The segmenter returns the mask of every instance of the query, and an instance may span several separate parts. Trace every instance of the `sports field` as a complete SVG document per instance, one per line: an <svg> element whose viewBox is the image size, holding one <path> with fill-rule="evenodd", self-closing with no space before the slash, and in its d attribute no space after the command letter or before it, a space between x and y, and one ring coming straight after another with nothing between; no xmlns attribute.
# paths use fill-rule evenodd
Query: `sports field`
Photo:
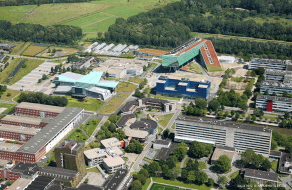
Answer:
<svg viewBox="0 0 292 190"><path fill-rule="evenodd" d="M32 45L28 47L22 54L23 55L35 56L37 54L46 49L48 48L44 46L38 46Z"/></svg>
<svg viewBox="0 0 292 190"><path fill-rule="evenodd" d="M150 189L151 190L189 190L189 189L182 187L178 187L165 185L154 183L153 183Z"/></svg>

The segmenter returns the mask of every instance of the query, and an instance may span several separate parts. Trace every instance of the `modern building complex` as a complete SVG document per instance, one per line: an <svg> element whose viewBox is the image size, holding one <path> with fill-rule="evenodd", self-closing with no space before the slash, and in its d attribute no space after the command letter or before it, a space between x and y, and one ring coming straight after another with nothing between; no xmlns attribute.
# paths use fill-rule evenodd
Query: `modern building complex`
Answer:
<svg viewBox="0 0 292 190"><path fill-rule="evenodd" d="M275 93L277 95L282 94L284 90L285 91L289 93L287 94L291 94L292 92L292 83L283 83L271 81L262 81L260 89L260 93L265 93L265 91L268 91L268 94L272 94Z"/></svg>
<svg viewBox="0 0 292 190"><path fill-rule="evenodd" d="M168 52L165 51L163 51L152 49L151 49L145 48L147 49L135 50L135 55L139 55L152 57L159 58L161 59L163 55L164 55Z"/></svg>
<svg viewBox="0 0 292 190"><path fill-rule="evenodd" d="M211 67L221 68L221 66L214 48L211 41L199 38L194 38L190 40L162 56L162 66L165 67L172 68L175 70L183 65L187 64L197 56L199 55L200 60L200 64L207 70Z"/></svg>
<svg viewBox="0 0 292 190"><path fill-rule="evenodd" d="M291 81L292 79L292 71L287 71L272 69L265 69L265 75L264 73L265 79L266 81L283 82L285 83Z"/></svg>
<svg viewBox="0 0 292 190"><path fill-rule="evenodd" d="M187 78L180 78L182 79L174 78L170 78L166 76L160 76L156 84L156 93L157 95L170 96L176 97L193 98L199 98L197 97L203 98L207 98L210 92L211 86L211 82L202 80L203 81L192 81Z"/></svg>
<svg viewBox="0 0 292 190"><path fill-rule="evenodd" d="M263 185L267 183L267 182L271 182L274 187L277 187L278 179L278 175L277 173L264 171L252 169L244 169L243 173L244 177L249 183L253 181L256 181L259 185Z"/></svg>
<svg viewBox="0 0 292 190"><path fill-rule="evenodd" d="M228 157L231 163L232 164L233 164L236 151L237 150L233 147L223 146L217 145L212 155L211 160L211 164L214 165L219 158L220 156L225 155Z"/></svg>
<svg viewBox="0 0 292 190"><path fill-rule="evenodd" d="M100 141L101 145L101 147L105 149L108 148L116 147L121 148L121 144L119 140L115 137L110 138L106 139Z"/></svg>
<svg viewBox="0 0 292 190"><path fill-rule="evenodd" d="M85 75L78 74L70 72L65 72L67 73L62 74L55 80L55 84L58 86L54 93L57 93L70 94L73 96L80 97L84 97L89 96L95 98L100 98L104 100L105 100L112 96L112 92L114 92L119 82L106 81L102 81L101 78L103 72L90 72L89 74Z"/></svg>
<svg viewBox="0 0 292 190"><path fill-rule="evenodd" d="M83 154L84 148L84 142L72 140L65 140L58 145L55 149L55 156L57 167L62 169L66 169L78 171L79 175L76 177L74 187L79 184L79 183L87 173L84 156Z"/></svg>
<svg viewBox="0 0 292 190"><path fill-rule="evenodd" d="M92 64L95 62L99 62L99 60L98 59L94 57L88 56L89 57L85 57L85 58L78 61L77 63L73 64L73 68L83 72L87 73L87 70L90 66Z"/></svg>
<svg viewBox="0 0 292 190"><path fill-rule="evenodd" d="M260 93L257 97L256 102L256 108L262 109L266 111L270 111L287 112L292 112L292 98L282 97L273 96L267 95L260 95Z"/></svg>
<svg viewBox="0 0 292 190"><path fill-rule="evenodd" d="M40 131L40 129L18 126L2 124L0 124L0 138L4 138L4 139L22 141L27 141L35 135Z"/></svg>
<svg viewBox="0 0 292 190"><path fill-rule="evenodd" d="M265 69L285 70L290 71L292 70L292 65L290 60L285 60L271 59L255 58L251 58L248 65L248 69L256 69L261 67Z"/></svg>
<svg viewBox="0 0 292 190"><path fill-rule="evenodd" d="M217 146L219 145L224 146L234 147L239 152L243 152L248 149L254 150L257 154L261 154L266 157L269 157L271 147L272 131L271 129L262 127L256 127L248 125L231 123L224 121L223 122L197 118L191 117L181 117L176 118L175 125L175 136L174 140L180 142L186 141L189 142L196 141L200 142L207 143Z"/></svg>
<svg viewBox="0 0 292 190"><path fill-rule="evenodd" d="M122 78L128 75L141 75L143 72L143 67L145 66L147 67L149 62L143 61L136 62L135 60L124 59L120 58L113 58L115 59L111 59L107 60L104 62L99 63L98 67L94 68L93 71L103 71L107 74L105 75L112 78Z"/></svg>
<svg viewBox="0 0 292 190"><path fill-rule="evenodd" d="M5 143L6 139L0 143L0 159L11 160L15 161L17 163L22 162L29 163L33 163L37 162L47 153L54 147L58 144L58 142L66 136L72 130L74 126L79 124L80 121L83 116L83 108L78 108L68 107L66 108L54 106L48 106L39 104L29 103L24 103L24 102L15 107L15 112L16 114L41 117L46 117L41 121L47 125L41 129L36 129L32 127L28 129L24 128L20 129L20 127L12 127L2 132L3 138L9 138L7 139L17 140L19 137L19 140L26 141L24 144L17 144ZM23 121L26 123L25 119L27 118L23 117Z"/></svg>

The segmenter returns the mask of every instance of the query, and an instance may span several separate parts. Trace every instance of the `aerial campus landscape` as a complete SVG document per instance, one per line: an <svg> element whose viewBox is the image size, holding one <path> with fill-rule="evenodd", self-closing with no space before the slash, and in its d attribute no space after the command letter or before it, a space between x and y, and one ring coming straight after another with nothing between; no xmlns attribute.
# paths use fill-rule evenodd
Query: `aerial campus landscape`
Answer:
<svg viewBox="0 0 292 190"><path fill-rule="evenodd" d="M0 8L0 190L151 190L213 190L217 189L230 190L252 189L277 190L292 189L292 2L288 0L259 0L255 1L205 0L92 0L27 1L1 0Z"/></svg>

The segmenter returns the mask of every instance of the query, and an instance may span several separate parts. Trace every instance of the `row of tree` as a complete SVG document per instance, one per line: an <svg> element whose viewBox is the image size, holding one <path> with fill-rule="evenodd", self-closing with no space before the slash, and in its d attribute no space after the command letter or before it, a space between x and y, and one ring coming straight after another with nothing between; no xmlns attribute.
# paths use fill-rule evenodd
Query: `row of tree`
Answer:
<svg viewBox="0 0 292 190"><path fill-rule="evenodd" d="M44 43L67 44L73 44L77 40L81 39L82 35L82 30L80 27L65 25L41 26L43 25L38 24L24 23L20 23L13 25L10 21L0 20L0 35L2 39L6 39L14 41L26 41L24 42L30 41L38 43Z"/></svg>
<svg viewBox="0 0 292 190"><path fill-rule="evenodd" d="M21 92L17 101L19 103L23 102L27 102L43 104L57 106L65 107L66 105L67 107L68 101L67 97L63 96L53 96L47 95L41 92Z"/></svg>

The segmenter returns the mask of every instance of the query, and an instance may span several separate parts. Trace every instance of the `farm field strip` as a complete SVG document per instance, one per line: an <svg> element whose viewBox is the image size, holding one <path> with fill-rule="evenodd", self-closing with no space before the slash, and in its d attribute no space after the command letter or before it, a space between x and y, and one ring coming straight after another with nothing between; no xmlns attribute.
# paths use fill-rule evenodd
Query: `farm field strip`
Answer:
<svg viewBox="0 0 292 190"><path fill-rule="evenodd" d="M110 15L102 13L94 13L94 14L78 19L65 23L65 25L71 25L75 26L82 27L89 25L102 20L110 17Z"/></svg>
<svg viewBox="0 0 292 190"><path fill-rule="evenodd" d="M115 20L118 18L116 17L113 17L106 19L98 23L95 23L82 28L82 31L85 32L89 32L100 31L104 32L107 31L109 26L115 23Z"/></svg>
<svg viewBox="0 0 292 190"><path fill-rule="evenodd" d="M38 6L35 5L27 5L23 6L14 6L0 7L0 20L7 20L12 22L15 23L19 21L26 16L26 14L33 10L33 9Z"/></svg>
<svg viewBox="0 0 292 190"><path fill-rule="evenodd" d="M48 48L44 46L38 46L32 45L30 46L21 54L25 55L34 56L38 54L44 50Z"/></svg>

